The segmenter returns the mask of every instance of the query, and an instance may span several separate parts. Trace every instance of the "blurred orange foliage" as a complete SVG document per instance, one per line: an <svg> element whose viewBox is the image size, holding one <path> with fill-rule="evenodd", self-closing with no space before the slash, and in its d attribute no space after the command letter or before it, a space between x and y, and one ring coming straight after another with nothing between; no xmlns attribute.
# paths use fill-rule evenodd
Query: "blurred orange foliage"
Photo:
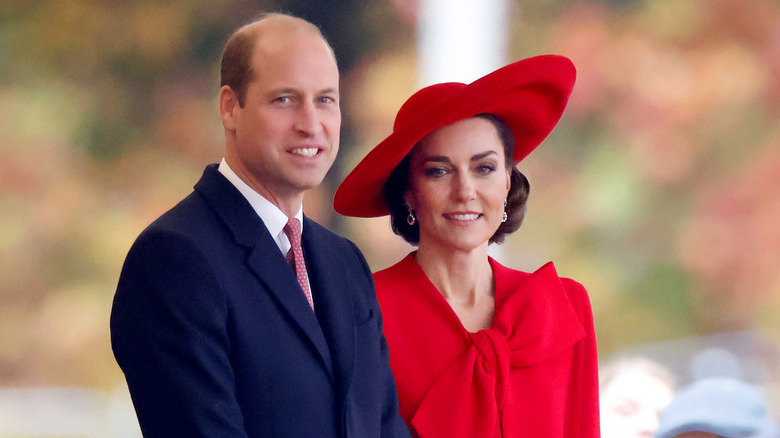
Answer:
<svg viewBox="0 0 780 438"><path fill-rule="evenodd" d="M519 166L531 181L530 211L523 228L495 251L504 264L531 271L552 258L562 273L582 281L591 293L602 354L639 343L738 328L780 329L772 313L780 310L780 122L780 3L774 0L559 1L514 2L508 38L513 60L547 52L569 56L578 68L578 82L564 118L543 146ZM42 2L5 2L0 11L0 385L81 385L113 388L122 378L109 349L108 319L113 293L126 251L143 227L187 194L207 163L221 159L222 135L216 102L220 48L230 31L264 7L294 9L297 2L175 1L163 5L150 1L113 2L51 0ZM326 29L342 62L345 123L341 156L323 187L307 196L306 213L357 241L374 269L386 268L411 249L390 231L387 219L361 220L337 217L330 208L333 189L354 164L390 131L396 109L416 88L415 16L406 1L356 3Z"/></svg>

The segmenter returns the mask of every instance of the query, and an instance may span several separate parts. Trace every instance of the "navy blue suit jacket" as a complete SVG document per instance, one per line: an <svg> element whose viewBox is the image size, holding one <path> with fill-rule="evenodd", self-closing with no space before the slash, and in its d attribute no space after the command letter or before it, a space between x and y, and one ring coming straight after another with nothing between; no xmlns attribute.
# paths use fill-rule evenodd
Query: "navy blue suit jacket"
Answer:
<svg viewBox="0 0 780 438"><path fill-rule="evenodd" d="M312 312L291 269L259 217L235 187L219 173L215 164L207 167L194 192L144 230L130 250L121 273L111 315L111 341L116 360L124 372L143 433L148 437L409 437L406 427L398 412L396 394L371 273L360 251L349 241L304 217L302 242L316 310Z"/></svg>

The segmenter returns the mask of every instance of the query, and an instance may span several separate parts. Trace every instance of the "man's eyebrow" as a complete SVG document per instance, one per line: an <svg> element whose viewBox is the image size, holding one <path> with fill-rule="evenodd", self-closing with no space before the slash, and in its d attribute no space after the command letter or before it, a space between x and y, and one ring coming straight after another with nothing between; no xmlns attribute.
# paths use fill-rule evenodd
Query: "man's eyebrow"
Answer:
<svg viewBox="0 0 780 438"><path fill-rule="evenodd" d="M266 95L270 96L285 95L283 94L299 95L303 94L299 89L292 87L283 87L269 90ZM316 92L316 95L321 95L325 94L327 95L338 94L338 89L333 87L330 87L323 89Z"/></svg>
<svg viewBox="0 0 780 438"><path fill-rule="evenodd" d="M299 92L295 88L289 87L285 87L281 88L273 89L269 90L267 94L271 95L286 94L295 94Z"/></svg>

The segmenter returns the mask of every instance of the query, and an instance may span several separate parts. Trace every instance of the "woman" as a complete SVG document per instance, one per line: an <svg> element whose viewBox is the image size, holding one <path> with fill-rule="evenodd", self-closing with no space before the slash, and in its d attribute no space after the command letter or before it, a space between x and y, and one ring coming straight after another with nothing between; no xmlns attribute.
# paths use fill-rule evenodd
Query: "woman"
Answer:
<svg viewBox="0 0 780 438"><path fill-rule="evenodd" d="M531 274L506 268L487 256L487 247L519 228L525 212L529 183L514 166L540 144L558 122L573 87L576 72L569 59L550 55L518 61L469 84L445 83L424 88L408 99L398 112L392 133L363 159L337 190L334 202L335 211L348 216L375 217L390 214L393 230L418 248L399 263L374 275L402 414L415 437L554 437L581 438L598 437L598 394L596 350L591 311L586 291L579 283L558 276L550 263Z"/></svg>

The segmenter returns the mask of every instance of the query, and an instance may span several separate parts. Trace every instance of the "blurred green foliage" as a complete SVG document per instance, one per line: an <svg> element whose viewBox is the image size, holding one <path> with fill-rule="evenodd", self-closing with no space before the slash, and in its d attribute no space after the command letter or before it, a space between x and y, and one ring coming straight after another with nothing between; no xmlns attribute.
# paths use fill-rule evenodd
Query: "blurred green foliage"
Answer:
<svg viewBox="0 0 780 438"><path fill-rule="evenodd" d="M395 110L415 88L414 2L302 1L130 1L50 0L0 3L0 385L80 385L112 387L122 378L109 349L108 316L121 264L133 239L147 224L189 192L205 164L220 160L223 140L216 102L220 49L229 32L263 10L289 10L318 23L334 45L343 75L345 125L341 158L321 190L306 196L307 213L356 241L376 270L396 261L409 249L390 233L387 221L337 218L330 208L333 190L353 164L390 130ZM546 52L568 55L578 67L578 82L564 118L542 147L520 165L532 185L529 215L522 229L500 248L500 258L510 266L530 271L552 258L562 274L582 281L591 293L602 355L636 344L710 332L748 328L777 329L776 311L780 309L780 122L780 5L773 0L556 1L513 2L510 45L513 60Z"/></svg>

